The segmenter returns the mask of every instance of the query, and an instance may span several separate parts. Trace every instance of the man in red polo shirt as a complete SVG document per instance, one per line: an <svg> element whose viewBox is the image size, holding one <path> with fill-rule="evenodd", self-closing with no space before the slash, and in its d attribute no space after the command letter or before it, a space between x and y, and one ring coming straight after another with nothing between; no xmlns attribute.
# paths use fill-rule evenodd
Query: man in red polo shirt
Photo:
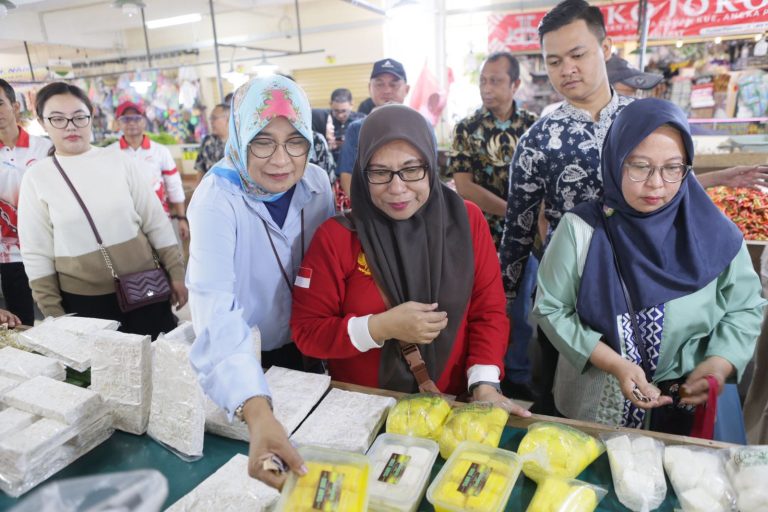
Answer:
<svg viewBox="0 0 768 512"><path fill-rule="evenodd" d="M20 184L25 170L35 162L47 157L48 152L52 145L48 139L29 135L17 122L20 106L16 99L15 90L4 80L0 79L0 229L2 233L0 243L0 281L7 308L20 319L23 324L32 326L34 322L34 303L19 249L19 241L17 229L17 209Z"/></svg>
<svg viewBox="0 0 768 512"><path fill-rule="evenodd" d="M189 227L185 213L185 196L180 175L176 168L175 162L168 149L162 145L150 140L144 132L146 127L146 121L143 108L138 104L127 101L118 105L115 115L123 135L120 140L112 144L109 148L117 148L147 165L143 166L151 172L151 178L154 189L167 213L178 222L173 225L178 228L177 234L184 240L189 237Z"/></svg>

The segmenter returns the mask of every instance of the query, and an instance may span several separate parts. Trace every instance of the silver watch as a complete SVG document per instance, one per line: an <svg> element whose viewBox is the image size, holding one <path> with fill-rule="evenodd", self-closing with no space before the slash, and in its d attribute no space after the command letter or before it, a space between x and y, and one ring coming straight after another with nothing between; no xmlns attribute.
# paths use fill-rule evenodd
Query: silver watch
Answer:
<svg viewBox="0 0 768 512"><path fill-rule="evenodd" d="M273 411L273 406L271 397L268 395L255 395L250 397L244 401L239 405L237 407L234 412L234 416L241 421L245 421L243 415L245 403L252 398L264 398L267 402L271 410Z"/></svg>

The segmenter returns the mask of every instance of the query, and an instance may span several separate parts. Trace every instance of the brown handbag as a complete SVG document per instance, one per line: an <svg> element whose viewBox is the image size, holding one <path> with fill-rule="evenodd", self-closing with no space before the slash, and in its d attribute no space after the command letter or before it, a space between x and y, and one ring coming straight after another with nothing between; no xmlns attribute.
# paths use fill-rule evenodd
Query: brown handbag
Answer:
<svg viewBox="0 0 768 512"><path fill-rule="evenodd" d="M118 276L93 220L81 197L59 163L55 155L53 155L53 161L81 207L88 221L97 241L99 249L114 280L116 294L119 308L124 313L152 304L169 300L172 292L166 272L161 266L153 249L153 257L156 268Z"/></svg>

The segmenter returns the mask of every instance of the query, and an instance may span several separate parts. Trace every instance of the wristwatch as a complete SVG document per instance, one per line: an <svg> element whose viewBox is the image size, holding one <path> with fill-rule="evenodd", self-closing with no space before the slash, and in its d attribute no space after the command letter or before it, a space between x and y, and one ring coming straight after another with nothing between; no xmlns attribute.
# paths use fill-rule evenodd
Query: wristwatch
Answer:
<svg viewBox="0 0 768 512"><path fill-rule="evenodd" d="M477 386L484 384L493 387L500 393L502 393L501 387L499 382L483 381L476 381L478 382L474 382L471 386L469 386L468 392L471 394Z"/></svg>
<svg viewBox="0 0 768 512"><path fill-rule="evenodd" d="M273 411L273 406L271 397L268 395L255 395L250 397L244 401L235 409L234 414L235 418L241 421L245 421L243 415L245 403L252 398L262 398L266 400L268 404L271 411Z"/></svg>

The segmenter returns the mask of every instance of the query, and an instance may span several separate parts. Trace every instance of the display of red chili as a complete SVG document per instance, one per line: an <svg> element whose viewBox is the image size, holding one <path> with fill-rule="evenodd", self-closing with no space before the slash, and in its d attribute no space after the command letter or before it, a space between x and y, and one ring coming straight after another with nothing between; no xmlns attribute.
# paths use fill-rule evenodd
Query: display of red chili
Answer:
<svg viewBox="0 0 768 512"><path fill-rule="evenodd" d="M714 203L723 211L725 215L737 225L744 235L745 239L759 241L768 241L768 195L758 190L745 188L714 187L707 190Z"/></svg>

